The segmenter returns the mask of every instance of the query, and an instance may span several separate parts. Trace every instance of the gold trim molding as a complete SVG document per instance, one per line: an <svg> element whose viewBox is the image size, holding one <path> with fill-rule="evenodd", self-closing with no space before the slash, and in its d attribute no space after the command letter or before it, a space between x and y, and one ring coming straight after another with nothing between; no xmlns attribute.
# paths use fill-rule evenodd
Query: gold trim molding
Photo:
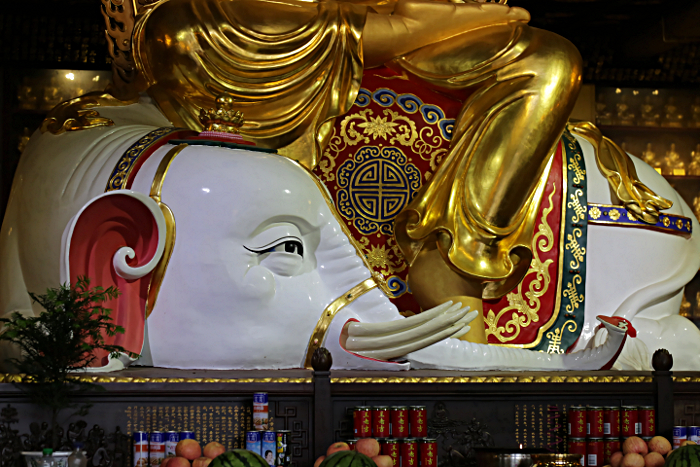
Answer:
<svg viewBox="0 0 700 467"><path fill-rule="evenodd" d="M304 384L309 384L313 382L313 377L301 378L239 378L235 379L231 378L186 378L142 377L129 377L102 375L91 375L75 376L79 382L98 383L268 383L272 384L279 383ZM28 383L32 380L24 374L0 374L0 383Z"/></svg>
<svg viewBox="0 0 700 467"><path fill-rule="evenodd" d="M476 376L454 377L365 377L331 378L331 384L390 384L394 383L413 384L418 383L422 384L431 383L512 383L650 383L654 381L652 376L603 375L599 376L565 375L548 375L546 376Z"/></svg>
<svg viewBox="0 0 700 467"><path fill-rule="evenodd" d="M652 383L654 380L652 375L564 375L552 374L554 375L520 376L510 376L496 375L492 376L418 377L405 376L377 377L349 377L331 378L331 384L401 384L498 383L509 384L518 383ZM103 384L108 383L231 383L308 384L313 383L313 377L297 378L207 378L141 377L131 377L100 375L78 375L78 381ZM0 383L24 383L31 382L24 374L0 374ZM672 381L683 383L700 383L700 375L697 376L674 376Z"/></svg>

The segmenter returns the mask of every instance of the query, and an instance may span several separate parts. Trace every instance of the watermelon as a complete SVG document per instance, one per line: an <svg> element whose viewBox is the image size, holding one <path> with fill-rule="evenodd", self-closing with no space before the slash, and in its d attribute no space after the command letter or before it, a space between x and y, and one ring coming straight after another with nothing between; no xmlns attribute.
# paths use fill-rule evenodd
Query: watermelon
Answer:
<svg viewBox="0 0 700 467"><path fill-rule="evenodd" d="M240 449L236 449L220 455L211 462L208 467L269 467L269 466L265 459L258 454L251 451Z"/></svg>
<svg viewBox="0 0 700 467"><path fill-rule="evenodd" d="M673 451L666 459L665 467L696 467L700 466L700 445L685 445L687 446L680 447Z"/></svg>
<svg viewBox="0 0 700 467"><path fill-rule="evenodd" d="M375 462L367 456L361 453L354 451L338 451L325 459L320 465L320 467L376 467Z"/></svg>

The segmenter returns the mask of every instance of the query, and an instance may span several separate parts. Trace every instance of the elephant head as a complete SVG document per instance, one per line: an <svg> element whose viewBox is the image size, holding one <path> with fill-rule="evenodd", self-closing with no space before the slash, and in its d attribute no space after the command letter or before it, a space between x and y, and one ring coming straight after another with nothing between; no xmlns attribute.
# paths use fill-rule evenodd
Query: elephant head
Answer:
<svg viewBox="0 0 700 467"><path fill-rule="evenodd" d="M613 323L606 323L611 337L601 347L570 355L554 355L470 343L450 338L465 333L475 313L449 303L410 318L403 318L373 281L372 275L343 229L343 224L323 186L312 174L290 159L267 153L192 145L179 152L163 173L160 197L175 217L174 245L155 306L148 316L144 352L155 367L228 369L285 368L305 366L308 352L322 344L332 351L336 368L407 369L406 358L395 360L405 356L419 366L457 368L542 368L546 369L603 368L613 361L628 332ZM133 189L143 191L153 184L155 162L150 169L146 163L133 184ZM169 148L162 148L151 157L157 162ZM129 294L139 293L138 286L129 290Z"/></svg>

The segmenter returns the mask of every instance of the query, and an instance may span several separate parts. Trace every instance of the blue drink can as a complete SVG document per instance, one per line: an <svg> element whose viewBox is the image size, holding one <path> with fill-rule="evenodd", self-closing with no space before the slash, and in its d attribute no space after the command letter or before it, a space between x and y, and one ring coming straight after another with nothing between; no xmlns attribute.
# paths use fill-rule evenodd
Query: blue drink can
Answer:
<svg viewBox="0 0 700 467"><path fill-rule="evenodd" d="M256 453L261 456L262 438L261 433L263 432L257 431L247 431L246 436L246 450Z"/></svg>
<svg viewBox="0 0 700 467"><path fill-rule="evenodd" d="M262 443L261 450L262 456L267 462L271 467L275 467L276 463L277 440L275 431L263 431L262 434Z"/></svg>
<svg viewBox="0 0 700 467"><path fill-rule="evenodd" d="M178 432L172 431L168 431L165 435L165 457L176 457L176 446L179 441L180 437Z"/></svg>
<svg viewBox="0 0 700 467"><path fill-rule="evenodd" d="M689 432L688 435L688 439L698 444L700 444L700 426L692 426L688 427Z"/></svg>
<svg viewBox="0 0 700 467"><path fill-rule="evenodd" d="M687 428L684 426L677 426L673 428L673 448L675 449L679 447L683 441L687 440Z"/></svg>
<svg viewBox="0 0 700 467"><path fill-rule="evenodd" d="M191 439L195 440L195 433L192 431L183 431L179 433L179 439L180 441L186 439Z"/></svg>
<svg viewBox="0 0 700 467"><path fill-rule="evenodd" d="M163 432L151 432L149 440L149 465L152 467L159 467L161 463L165 456L165 436Z"/></svg>
<svg viewBox="0 0 700 467"><path fill-rule="evenodd" d="M268 429L269 418L268 403L268 393L254 393L253 408L253 424L255 429L264 431Z"/></svg>
<svg viewBox="0 0 700 467"><path fill-rule="evenodd" d="M133 467L148 467L149 449L148 436L148 432L139 431L133 432L133 458L134 462Z"/></svg>

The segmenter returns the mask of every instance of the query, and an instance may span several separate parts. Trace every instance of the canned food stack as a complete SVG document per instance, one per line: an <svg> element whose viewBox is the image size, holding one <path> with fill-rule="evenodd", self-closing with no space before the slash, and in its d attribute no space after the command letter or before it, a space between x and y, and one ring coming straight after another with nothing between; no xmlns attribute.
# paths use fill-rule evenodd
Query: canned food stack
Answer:
<svg viewBox="0 0 700 467"><path fill-rule="evenodd" d="M653 406L571 406L568 411L568 453L582 454L582 467L601 467L610 463L610 458L613 453L620 450L625 439L632 436L639 436L648 443L655 434L655 411Z"/></svg>
<svg viewBox="0 0 700 467"><path fill-rule="evenodd" d="M358 440L364 438L376 438L379 443L382 455L390 456L394 462L394 467L430 467L437 466L437 441L427 437L427 414L426 407L421 405L410 406L358 406L353 409L354 438L346 441L353 451Z"/></svg>
<svg viewBox="0 0 700 467"><path fill-rule="evenodd" d="M141 431L135 431L133 434L133 467L160 467L164 462L166 458L172 458L176 457L176 447L181 440L191 439L195 439L194 432L190 431L185 431L181 432L171 431L164 432L160 431L147 432ZM201 455L201 447L198 456Z"/></svg>
<svg viewBox="0 0 700 467"><path fill-rule="evenodd" d="M269 430L269 405L267 393L255 393L253 399L253 430L246 431L246 450L253 452L263 457L270 466L285 467L291 465L291 431L287 430L279 430L275 431Z"/></svg>
<svg viewBox="0 0 700 467"><path fill-rule="evenodd" d="M673 430L673 449L679 448L684 441L691 441L697 444L700 444L700 426L675 426Z"/></svg>

